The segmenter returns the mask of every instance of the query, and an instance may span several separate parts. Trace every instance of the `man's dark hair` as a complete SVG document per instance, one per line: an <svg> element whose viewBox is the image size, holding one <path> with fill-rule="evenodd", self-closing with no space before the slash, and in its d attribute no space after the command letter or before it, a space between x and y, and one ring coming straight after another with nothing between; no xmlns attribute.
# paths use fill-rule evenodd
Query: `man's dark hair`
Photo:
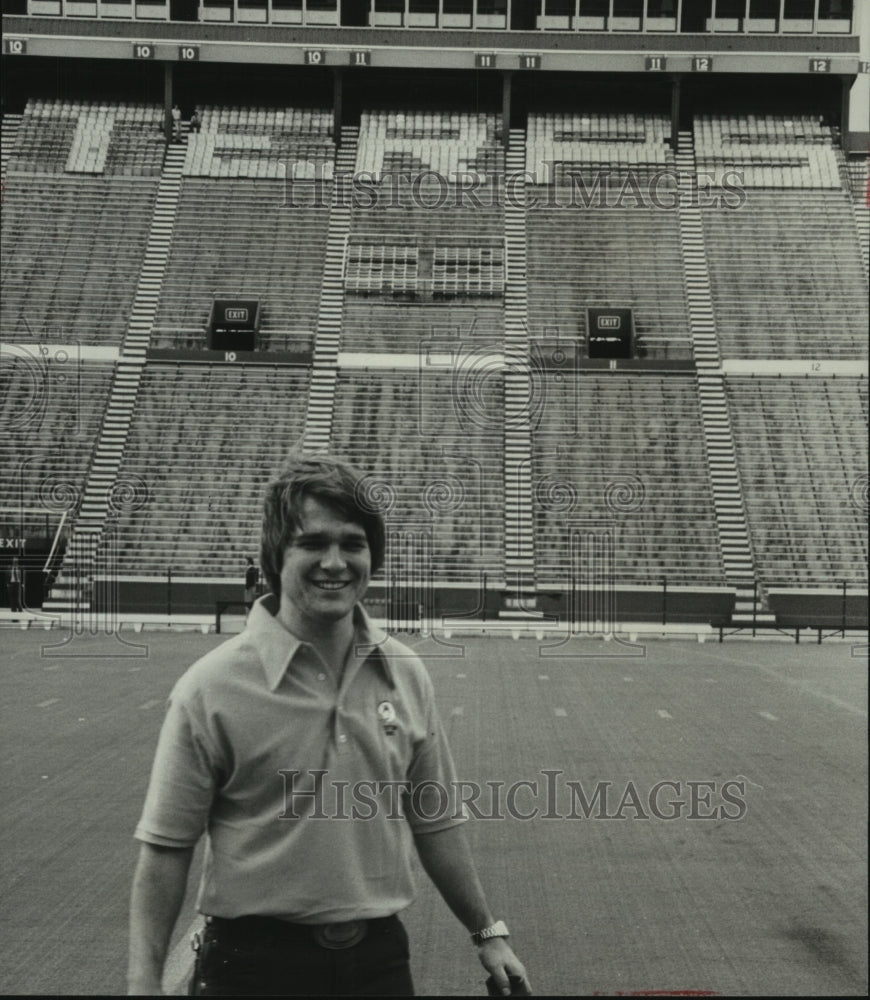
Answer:
<svg viewBox="0 0 870 1000"><path fill-rule="evenodd" d="M362 485L363 475L346 461L327 455L306 456L292 452L279 474L266 487L263 510L260 563L269 588L278 597L281 592L280 578L284 554L295 530L301 527L302 506L307 497L313 497L342 516L349 522L357 524L364 529L370 552L372 574L376 573L383 565L385 546L385 526L381 514L365 503Z"/></svg>

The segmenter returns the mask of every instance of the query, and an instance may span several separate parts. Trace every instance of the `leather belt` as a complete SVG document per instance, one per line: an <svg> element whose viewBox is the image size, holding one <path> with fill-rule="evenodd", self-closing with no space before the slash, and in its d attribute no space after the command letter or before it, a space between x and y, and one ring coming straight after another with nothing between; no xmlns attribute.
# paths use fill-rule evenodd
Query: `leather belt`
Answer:
<svg viewBox="0 0 870 1000"><path fill-rule="evenodd" d="M211 931L220 943L243 945L267 948L279 947L293 943L313 943L322 948L332 950L344 950L359 944L368 934L379 928L385 929L398 923L398 918L394 915L389 917L317 924L306 924L294 923L271 917L249 916L236 918L206 917L206 932Z"/></svg>

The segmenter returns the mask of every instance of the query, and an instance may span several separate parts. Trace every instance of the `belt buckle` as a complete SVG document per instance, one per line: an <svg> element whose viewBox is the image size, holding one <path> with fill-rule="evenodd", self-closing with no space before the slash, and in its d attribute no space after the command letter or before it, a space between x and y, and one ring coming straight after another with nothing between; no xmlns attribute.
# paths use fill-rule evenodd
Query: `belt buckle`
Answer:
<svg viewBox="0 0 870 1000"><path fill-rule="evenodd" d="M332 950L341 950L353 947L365 937L367 930L367 924L365 920L342 922L319 925L315 926L313 933L315 942L321 947Z"/></svg>

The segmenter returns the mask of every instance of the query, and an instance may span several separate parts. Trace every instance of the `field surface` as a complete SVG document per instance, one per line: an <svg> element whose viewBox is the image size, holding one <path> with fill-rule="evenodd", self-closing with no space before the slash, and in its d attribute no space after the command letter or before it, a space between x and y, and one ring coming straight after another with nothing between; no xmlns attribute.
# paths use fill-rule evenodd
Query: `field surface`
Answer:
<svg viewBox="0 0 870 1000"><path fill-rule="evenodd" d="M588 640L546 650L534 641L487 636L451 640L453 646L411 637L428 662L460 778L484 786L476 811L468 829L493 912L509 922L515 949L527 967L535 994L561 995L699 992L726 995L867 995L867 647L732 641L725 644L657 641L636 648ZM60 647L62 632L3 630L0 663L3 679L0 958L0 991L9 994L123 994L129 893L137 849L133 838L168 691L186 667L225 636L156 632L97 638L85 637ZM421 873L417 900L403 916L411 934L413 970L420 995L485 995L484 973L462 928ZM199 919L193 908L198 859L176 931L164 985L170 991L184 991L193 956L186 941Z"/></svg>

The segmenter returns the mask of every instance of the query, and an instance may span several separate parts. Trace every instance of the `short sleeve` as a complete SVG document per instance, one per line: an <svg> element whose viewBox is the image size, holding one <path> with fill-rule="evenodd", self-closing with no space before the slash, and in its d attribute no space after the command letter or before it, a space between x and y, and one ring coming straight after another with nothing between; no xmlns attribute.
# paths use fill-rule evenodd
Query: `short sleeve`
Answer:
<svg viewBox="0 0 870 1000"><path fill-rule="evenodd" d="M409 788L405 808L405 815L415 835L436 832L465 822L468 817L459 795L454 764L432 690L428 684L427 735L417 748L408 771Z"/></svg>
<svg viewBox="0 0 870 1000"><path fill-rule="evenodd" d="M217 785L218 766L214 754L210 752L200 726L196 724L192 712L176 688L170 696L166 714L159 737L143 811L134 835L139 840L154 844L173 847L185 847L195 845L205 829Z"/></svg>

